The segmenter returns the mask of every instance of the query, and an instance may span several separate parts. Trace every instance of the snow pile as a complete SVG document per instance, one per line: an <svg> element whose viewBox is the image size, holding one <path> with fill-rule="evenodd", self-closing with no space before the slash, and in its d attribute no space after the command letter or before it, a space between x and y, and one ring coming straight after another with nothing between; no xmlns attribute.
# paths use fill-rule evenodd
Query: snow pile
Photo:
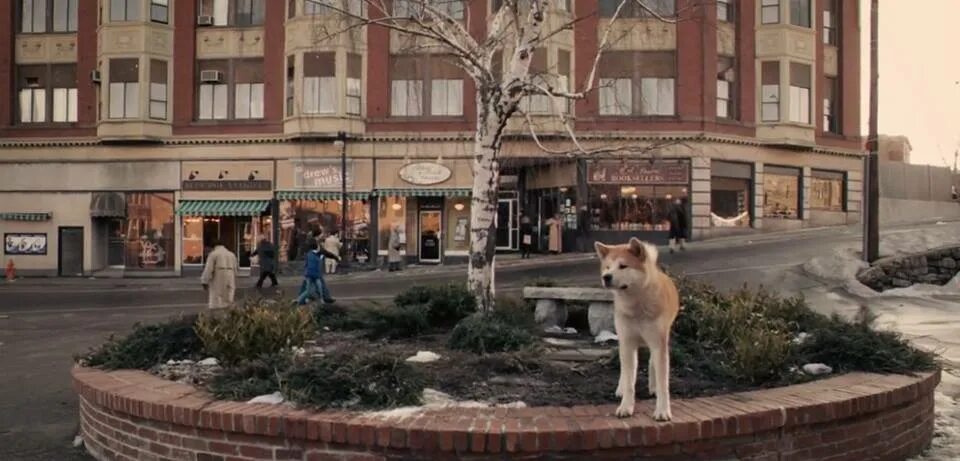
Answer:
<svg viewBox="0 0 960 461"><path fill-rule="evenodd" d="M369 414L382 417L393 418L400 418L414 416L418 415L425 411L452 408L488 408L492 405L488 403L475 401L458 401L448 394L427 387L423 392L422 399L424 404L420 406L403 407L387 410L371 412ZM516 402L507 405L513 405L517 408L522 408L526 406L523 402Z"/></svg>
<svg viewBox="0 0 960 461"><path fill-rule="evenodd" d="M406 359L407 362L418 363L428 363L433 362L438 360L442 357L434 352L428 351L418 351L417 354Z"/></svg>
<svg viewBox="0 0 960 461"><path fill-rule="evenodd" d="M284 403L285 399L279 391L270 394L262 395L255 397L246 403L255 404L259 403L266 404L279 404Z"/></svg>

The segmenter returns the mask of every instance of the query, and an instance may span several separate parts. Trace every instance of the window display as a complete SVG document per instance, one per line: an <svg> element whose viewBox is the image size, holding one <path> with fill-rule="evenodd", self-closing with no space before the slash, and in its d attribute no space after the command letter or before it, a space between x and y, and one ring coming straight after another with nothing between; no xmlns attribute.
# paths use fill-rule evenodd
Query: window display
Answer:
<svg viewBox="0 0 960 461"><path fill-rule="evenodd" d="M813 170L810 185L810 207L813 209L829 211L844 211L844 173L840 172L817 170Z"/></svg>
<svg viewBox="0 0 960 461"><path fill-rule="evenodd" d="M174 193L143 193L135 192L126 194L127 214L124 232L126 237L125 256L125 265L128 269L147 270L173 270L175 253L174 242Z"/></svg>
<svg viewBox="0 0 960 461"><path fill-rule="evenodd" d="M800 187L800 170L795 168L766 166L763 177L763 189L764 197L763 208L765 217L789 219L799 219Z"/></svg>
<svg viewBox="0 0 960 461"><path fill-rule="evenodd" d="M335 231L340 231L342 226L342 208L340 200L287 200L280 202L281 242L280 249L281 261L292 261L301 260L310 238L316 239ZM347 200L347 228L340 234L347 250L347 259L353 261L369 258L369 202L365 200Z"/></svg>
<svg viewBox="0 0 960 461"><path fill-rule="evenodd" d="M635 231L670 231L669 211L673 198L687 196L687 189L682 186L673 186L593 185L590 190L590 197L592 224L593 229L600 230Z"/></svg>
<svg viewBox="0 0 960 461"><path fill-rule="evenodd" d="M391 230L394 225L399 225L402 233L401 241L406 242L406 221L407 201L406 197L385 196L380 198L379 207L379 249L384 250L388 249Z"/></svg>

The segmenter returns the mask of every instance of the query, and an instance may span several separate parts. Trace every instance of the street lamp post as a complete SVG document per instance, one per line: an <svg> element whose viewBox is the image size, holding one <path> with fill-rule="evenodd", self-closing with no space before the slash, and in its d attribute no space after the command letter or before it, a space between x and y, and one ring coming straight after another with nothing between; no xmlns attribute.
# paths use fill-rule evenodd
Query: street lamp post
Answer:
<svg viewBox="0 0 960 461"><path fill-rule="evenodd" d="M870 103L868 143L869 153L867 159L865 175L866 183L866 203L865 212L863 257L869 264L879 259L879 164L878 110L879 106L878 93L879 74L878 53L879 21L878 0L871 0L871 35L870 52L871 58L870 81Z"/></svg>
<svg viewBox="0 0 960 461"><path fill-rule="evenodd" d="M343 130L337 133L337 139L336 144L338 144L341 150L340 154L341 158L341 238L344 243L346 242L348 220L347 219L348 206L347 197L347 167L346 144L346 134ZM346 266L346 251L341 249L341 256L344 256L343 266Z"/></svg>

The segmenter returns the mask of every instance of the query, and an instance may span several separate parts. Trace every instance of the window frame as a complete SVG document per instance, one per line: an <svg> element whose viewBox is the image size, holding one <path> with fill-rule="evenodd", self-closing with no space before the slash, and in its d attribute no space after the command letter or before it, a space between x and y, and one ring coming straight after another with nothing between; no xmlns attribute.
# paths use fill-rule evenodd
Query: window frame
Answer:
<svg viewBox="0 0 960 461"><path fill-rule="evenodd" d="M143 0L109 0L109 8L108 15L110 23L133 22L143 21L144 20L142 8L143 6ZM123 6L123 19L116 19L114 16L114 8L115 2L122 2ZM135 9L135 15L131 17L131 5L138 5Z"/></svg>
<svg viewBox="0 0 960 461"><path fill-rule="evenodd" d="M75 63L46 63L44 64L23 64L14 66L14 88L15 94L11 106L14 111L15 126L63 126L78 123L78 96L77 67ZM24 72L21 68L34 68L34 73L40 72L40 82L36 87L23 84L22 79ZM30 91L31 115L31 121L24 121L22 109L22 99L21 92ZM58 95L61 90L65 96L64 120L57 120L58 108ZM41 107L43 119L35 121L37 112L34 108L37 101L37 92L42 92L43 101ZM70 84L60 84L68 80Z"/></svg>
<svg viewBox="0 0 960 461"><path fill-rule="evenodd" d="M789 0L789 24L796 27L800 27L809 29L813 27L813 2L810 0ZM805 8L801 8L805 5ZM795 13L799 13L799 16Z"/></svg>
<svg viewBox="0 0 960 461"><path fill-rule="evenodd" d="M333 51L319 51L315 52L307 52L302 54L303 69L301 77L301 115L333 115L339 113L339 87L337 67L337 53ZM317 72L308 74L308 62L314 60L318 62L329 61L327 66ZM333 105L328 108L323 107L324 101L328 101ZM308 90L308 85L316 86L316 90ZM328 86L332 81L332 88L325 89L325 82ZM308 83L308 79L317 81L314 83ZM331 96L327 98L323 97L329 92ZM312 94L314 98L308 100L308 96Z"/></svg>
<svg viewBox="0 0 960 461"><path fill-rule="evenodd" d="M149 0L149 12L150 22L161 24L169 24L169 0ZM162 20L154 17L154 12L160 10L161 8L163 12L163 16Z"/></svg>
<svg viewBox="0 0 960 461"><path fill-rule="evenodd" d="M617 19L636 18L656 18L656 16L634 2L628 2L621 11ZM651 0L654 2L664 2L659 4L655 3L654 4L646 3L652 10L660 9L659 15L665 18L672 18L677 16L677 0ZM621 0L599 0L597 5L599 18L612 18L614 13L619 5ZM668 3L670 6L666 7Z"/></svg>
<svg viewBox="0 0 960 461"><path fill-rule="evenodd" d="M739 120L739 93L737 84L738 80L738 66L739 62L735 56L718 55L717 92L717 109L716 113L717 117L727 120ZM719 66L723 60L729 60L730 64L728 71L723 72L719 72ZM727 85L727 94L726 98L721 97L721 82ZM727 111L725 115L720 113L720 101L726 102ZM732 71L733 75L733 79L727 79L724 74Z"/></svg>
<svg viewBox="0 0 960 461"><path fill-rule="evenodd" d="M389 91L390 111L388 116L392 118L449 119L459 119L465 117L465 109L461 103L461 115L436 115L432 113L433 105L433 80L460 80L462 89L466 84L465 77L459 69L451 73L456 75L445 75L444 70L435 70L433 66L449 66L448 70L456 66L449 63L451 56L439 54L396 54L390 56L390 69L388 79L390 83ZM418 114L409 114L411 101L407 98L405 113L396 114L394 109L399 107L399 101L395 102L394 97L399 88L394 82L403 82L405 97L413 89L419 89ZM394 78L398 72L394 70L398 64L395 59L409 60L405 65L414 67L413 77Z"/></svg>
<svg viewBox="0 0 960 461"><path fill-rule="evenodd" d="M345 95L344 93L345 105L344 110L346 115L351 116L362 116L363 112L363 60L362 55L353 53L347 53L347 68L345 86ZM356 104L356 111L352 111L352 102ZM353 87L351 81L355 81Z"/></svg>
<svg viewBox="0 0 960 461"><path fill-rule="evenodd" d="M110 71L107 86L108 95L107 102L107 119L112 120L133 120L142 118L140 104L140 69L141 63L139 58L110 58L107 63L108 68ZM136 62L136 80L116 80L113 63L117 61ZM120 85L123 103L123 108L121 116L115 116L113 109L115 96L117 96L114 91L115 85ZM133 106L131 109L131 102L130 93L133 93Z"/></svg>
<svg viewBox="0 0 960 461"><path fill-rule="evenodd" d="M717 0L717 17L719 22L732 23L737 23L736 16L737 6L734 0Z"/></svg>
<svg viewBox="0 0 960 461"><path fill-rule="evenodd" d="M829 134L842 135L841 119L842 111L842 104L840 82L839 77L826 76L824 80L823 117L823 132Z"/></svg>
<svg viewBox="0 0 960 461"><path fill-rule="evenodd" d="M812 111L813 103L813 66L804 63L794 62L790 62L790 82L789 86L790 110L788 116L788 121L792 123L797 123L809 125L814 123ZM806 68L803 75L797 75L800 68ZM806 80L806 86L802 86L801 79ZM806 104L798 107L797 102L802 102ZM802 116L805 112L806 117Z"/></svg>
<svg viewBox="0 0 960 461"><path fill-rule="evenodd" d="M295 89L296 75L296 69L295 65L296 59L295 55L288 55L286 59L285 80L285 93L284 97L285 105L285 111L286 117L292 117L296 115L295 106L295 99L296 93Z"/></svg>
<svg viewBox="0 0 960 461"><path fill-rule="evenodd" d="M803 169L796 167L764 164L763 177L761 184L761 190L763 195L762 218L773 218L798 220L803 219ZM796 181L797 191L796 203L793 204L796 210L796 216L779 216L768 213L767 184L767 178L773 176L784 178L792 178Z"/></svg>
<svg viewBox="0 0 960 461"><path fill-rule="evenodd" d="M811 169L810 182L810 194L809 201L811 210L835 212L847 212L847 172L822 169ZM839 200L839 207L821 206L814 204L815 186L815 182L837 182L838 180L840 184L839 191L840 195Z"/></svg>
<svg viewBox="0 0 960 461"><path fill-rule="evenodd" d="M835 0L823 0L825 2L825 8L823 12L822 23L823 44L838 47L840 46L840 9L841 5Z"/></svg>
<svg viewBox="0 0 960 461"><path fill-rule="evenodd" d="M780 24L782 21L781 0L761 0L760 5L760 20L762 25L769 25ZM776 13L776 18L768 20L767 13L772 11Z"/></svg>
<svg viewBox="0 0 960 461"><path fill-rule="evenodd" d="M194 118L195 122L216 124L229 123L258 123L266 118L266 105L267 97L266 93L263 58L236 58L201 60L196 61L195 76L197 83L194 88L195 108ZM250 115L246 117L237 117L238 110L237 97L239 89L238 85L250 85L247 91L253 103L252 95L258 90L262 98L259 105L259 116L254 117L256 105L250 104L247 111ZM259 64L260 81L241 82L237 75L239 66L248 63L252 66ZM201 82L199 76L205 70L217 70L223 74L223 80L215 83ZM204 99L210 99L209 117L204 117L203 103ZM220 97L224 98L223 111L219 112L217 102ZM209 95L204 96L205 88L209 88ZM223 117L217 117L218 113L222 113Z"/></svg>
<svg viewBox="0 0 960 461"><path fill-rule="evenodd" d="M266 0L198 0L196 4L197 6L197 16L210 16L213 22L209 25L204 27L229 27L236 28L261 27L265 24L266 10ZM241 17L240 2L249 2L250 7L249 22L240 20ZM223 14L222 22L218 22L218 12L217 3L222 1L225 5L225 10ZM210 14L204 14L205 6L209 5Z"/></svg>
<svg viewBox="0 0 960 461"><path fill-rule="evenodd" d="M631 63L627 70L610 68L601 63L598 72L598 78L605 79L624 80L628 78L631 82L631 88L630 115L602 115L606 117L659 118L677 117L678 96L677 89L678 68L677 55L675 51L619 51L614 53L630 55L617 60L615 56L608 58L613 61ZM647 103L644 88L656 83L658 96L660 93L662 81L671 81L672 101L668 102L673 113L663 113L656 111L651 113L646 111ZM669 72L657 69L655 65L657 59L666 59L668 54L670 59ZM660 105L659 98L656 105ZM650 56L644 58L645 54ZM655 70L650 70L651 66Z"/></svg>
<svg viewBox="0 0 960 461"><path fill-rule="evenodd" d="M762 123L780 123L782 119L782 92L780 80L781 68L780 61L761 61L760 108L760 119ZM776 64L776 83L764 83L766 72L764 69L764 64ZM772 118L767 117L767 109L776 107L776 115ZM768 94L773 95L773 99L768 100Z"/></svg>
<svg viewBox="0 0 960 461"><path fill-rule="evenodd" d="M169 76L168 78L169 64L167 61L156 59L150 59L150 76L148 96L148 118L155 120L167 120L169 116ZM162 116L155 116L154 111L155 105L158 108L162 107ZM155 72L154 66L162 65L163 68L161 73ZM160 94L159 87L162 86L162 98L155 96L155 89L158 90L156 94ZM158 85L156 89L155 85Z"/></svg>

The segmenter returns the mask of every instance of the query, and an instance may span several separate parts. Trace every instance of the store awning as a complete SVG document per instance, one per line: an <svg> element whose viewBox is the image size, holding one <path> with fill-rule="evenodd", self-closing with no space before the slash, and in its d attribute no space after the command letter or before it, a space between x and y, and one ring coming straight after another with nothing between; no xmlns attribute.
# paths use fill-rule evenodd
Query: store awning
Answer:
<svg viewBox="0 0 960 461"><path fill-rule="evenodd" d="M432 189L424 188L410 189L378 189L375 193L380 196L411 197L468 197L472 195L472 190L468 189L436 188Z"/></svg>
<svg viewBox="0 0 960 461"><path fill-rule="evenodd" d="M91 217L104 218L126 217L126 210L127 212L125 197L123 193L111 192L96 192L91 195L90 212Z"/></svg>
<svg viewBox="0 0 960 461"><path fill-rule="evenodd" d="M49 221L52 217L52 212L0 212L0 220L11 221Z"/></svg>
<svg viewBox="0 0 960 461"><path fill-rule="evenodd" d="M267 200L182 200L177 211L177 215L194 216L259 216L267 210L270 202Z"/></svg>
<svg viewBox="0 0 960 461"><path fill-rule="evenodd" d="M277 191L277 199L282 200L341 200L341 191L312 191ZM347 194L347 200L364 200L369 198L371 192L357 192L349 191Z"/></svg>

